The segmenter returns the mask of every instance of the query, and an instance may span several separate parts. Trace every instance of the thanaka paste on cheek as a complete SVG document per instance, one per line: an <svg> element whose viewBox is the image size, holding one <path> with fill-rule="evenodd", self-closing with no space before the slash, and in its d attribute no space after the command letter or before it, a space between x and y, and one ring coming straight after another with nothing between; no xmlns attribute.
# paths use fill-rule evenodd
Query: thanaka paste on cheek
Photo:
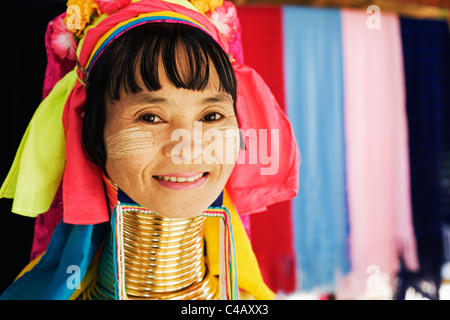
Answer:
<svg viewBox="0 0 450 320"><path fill-rule="evenodd" d="M111 158L119 158L132 156L140 154L151 153L154 149L154 139L151 132L147 131L143 131L139 128L135 127L131 127L120 131L112 135L106 139L107 156Z"/></svg>

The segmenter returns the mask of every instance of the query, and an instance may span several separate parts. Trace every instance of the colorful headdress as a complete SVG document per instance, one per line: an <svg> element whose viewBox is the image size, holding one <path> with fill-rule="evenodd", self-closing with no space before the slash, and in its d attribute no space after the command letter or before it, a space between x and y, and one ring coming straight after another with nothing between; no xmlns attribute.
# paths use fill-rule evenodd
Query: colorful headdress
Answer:
<svg viewBox="0 0 450 320"><path fill-rule="evenodd" d="M64 222L74 224L93 224L109 221L108 209L104 194L102 169L89 162L84 155L81 143L82 115L84 111L86 96L84 82L86 73L105 46L122 33L139 24L160 21L171 23L185 23L201 29L211 35L230 56L238 85L237 110L243 136L248 136L247 149L241 152L236 166L226 186L227 191L240 215L264 211L269 205L292 198L297 194L300 156L290 123L261 77L251 68L243 64L238 21L235 15L236 8L229 2L172 0L168 1L156 0L131 1L127 0L69 0L68 11L51 22L52 33L48 35L48 51L49 61L44 88L45 97L32 119L23 138L10 171L0 190L0 197L14 198L12 212L34 217L49 210L61 184L64 212ZM271 156L277 161L275 171L268 172L267 164L260 159L253 164L252 159L258 159L258 155L269 157L267 137L270 133L276 136L277 154ZM256 142L264 130L265 143ZM68 33L66 26L73 27L75 35ZM232 24L224 22L221 18L231 20Z"/></svg>

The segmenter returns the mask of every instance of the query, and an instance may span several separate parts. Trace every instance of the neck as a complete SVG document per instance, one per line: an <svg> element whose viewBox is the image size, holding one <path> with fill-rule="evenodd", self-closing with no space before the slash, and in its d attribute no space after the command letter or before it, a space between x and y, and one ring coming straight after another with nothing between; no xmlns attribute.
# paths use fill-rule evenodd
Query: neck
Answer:
<svg viewBox="0 0 450 320"><path fill-rule="evenodd" d="M217 299L219 292L219 286L216 278L208 272L205 262L204 253L203 224L205 217L199 217L180 219L169 219L156 214L150 214L135 210L123 212L124 233L125 273L127 295L129 299ZM110 244L114 235L112 232L104 245L99 263L97 280L83 297L89 299L109 299L114 298L114 268L112 247Z"/></svg>

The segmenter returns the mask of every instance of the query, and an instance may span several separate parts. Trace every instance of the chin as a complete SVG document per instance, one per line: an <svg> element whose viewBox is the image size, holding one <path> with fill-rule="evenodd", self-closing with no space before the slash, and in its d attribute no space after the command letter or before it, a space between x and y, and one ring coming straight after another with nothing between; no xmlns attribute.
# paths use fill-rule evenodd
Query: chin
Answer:
<svg viewBox="0 0 450 320"><path fill-rule="evenodd" d="M216 199L216 197L210 201L206 201L204 198L199 201L198 200L196 206L191 204L197 200L191 198L183 200L179 199L179 198L167 201L157 201L158 205L156 206L150 201L146 204L145 202L141 203L137 201L141 206L154 212L164 217L169 218L189 218L197 216L207 209Z"/></svg>
<svg viewBox="0 0 450 320"><path fill-rule="evenodd" d="M224 188L215 180L213 184L208 183L199 188L184 191L172 190L163 190L163 193L160 188L154 188L154 186L147 186L141 189L143 191L136 193L130 190L129 194L125 189L124 192L134 200L137 204L162 216L168 218L191 218L199 215L209 208L219 196Z"/></svg>

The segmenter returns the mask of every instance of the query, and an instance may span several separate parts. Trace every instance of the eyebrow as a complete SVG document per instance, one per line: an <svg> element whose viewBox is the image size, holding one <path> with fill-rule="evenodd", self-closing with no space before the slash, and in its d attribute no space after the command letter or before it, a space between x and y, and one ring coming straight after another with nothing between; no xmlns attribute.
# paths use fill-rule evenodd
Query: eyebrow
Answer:
<svg viewBox="0 0 450 320"><path fill-rule="evenodd" d="M148 104L165 104L168 102L166 98L159 97L155 97L145 94L139 94L132 98L131 102L130 100L130 105Z"/></svg>
<svg viewBox="0 0 450 320"><path fill-rule="evenodd" d="M219 92L213 96L203 99L201 103L203 105L211 103L224 102L229 103L233 103L233 100L229 93Z"/></svg>

